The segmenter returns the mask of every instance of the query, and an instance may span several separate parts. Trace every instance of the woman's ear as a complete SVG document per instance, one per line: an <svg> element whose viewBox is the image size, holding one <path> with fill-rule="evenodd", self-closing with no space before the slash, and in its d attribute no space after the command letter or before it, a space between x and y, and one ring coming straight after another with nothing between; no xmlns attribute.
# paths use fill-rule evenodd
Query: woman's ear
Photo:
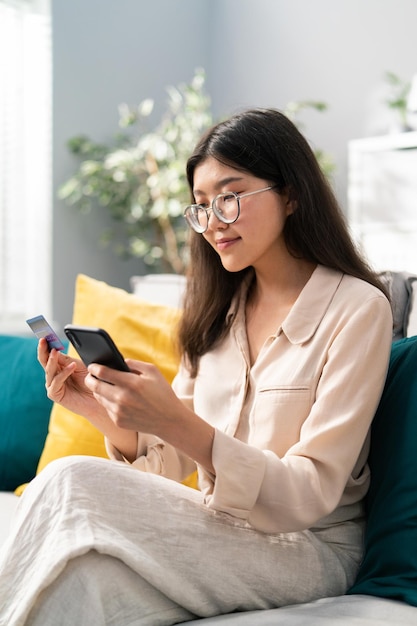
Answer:
<svg viewBox="0 0 417 626"><path fill-rule="evenodd" d="M298 206L296 195L293 189L289 188L287 188L285 192L286 200L287 216L292 214L297 210Z"/></svg>
<svg viewBox="0 0 417 626"><path fill-rule="evenodd" d="M286 204L287 210L287 216L292 214L297 210L298 204L296 200L288 200Z"/></svg>

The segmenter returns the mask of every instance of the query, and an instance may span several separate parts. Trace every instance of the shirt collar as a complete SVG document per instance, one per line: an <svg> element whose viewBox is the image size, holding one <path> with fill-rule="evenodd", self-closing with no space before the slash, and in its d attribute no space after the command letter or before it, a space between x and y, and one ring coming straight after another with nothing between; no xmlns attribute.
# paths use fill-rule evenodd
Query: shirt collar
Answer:
<svg viewBox="0 0 417 626"><path fill-rule="evenodd" d="M338 288L343 276L342 272L318 264L307 282L280 328L277 328L277 335L282 331L292 344L303 344L313 336L322 320ZM253 273L249 273L244 280L240 291L233 300L228 313L228 322L234 317L237 324L244 323L244 306L249 288L253 278Z"/></svg>
<svg viewBox="0 0 417 626"><path fill-rule="evenodd" d="M338 288L343 276L341 271L331 269L321 265L318 265L307 282L282 325L282 330L285 334L290 342L294 344L300 344L304 343L310 339L316 331L324 316Z"/></svg>

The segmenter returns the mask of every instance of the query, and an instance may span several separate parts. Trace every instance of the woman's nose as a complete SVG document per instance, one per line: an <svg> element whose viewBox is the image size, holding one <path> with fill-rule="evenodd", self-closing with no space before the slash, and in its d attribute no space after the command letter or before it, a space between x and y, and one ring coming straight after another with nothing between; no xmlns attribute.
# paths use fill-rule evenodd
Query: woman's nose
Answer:
<svg viewBox="0 0 417 626"><path fill-rule="evenodd" d="M229 225L223 222L219 219L211 208L207 209L208 221L208 229L212 230L216 230L220 228L224 228L228 226Z"/></svg>

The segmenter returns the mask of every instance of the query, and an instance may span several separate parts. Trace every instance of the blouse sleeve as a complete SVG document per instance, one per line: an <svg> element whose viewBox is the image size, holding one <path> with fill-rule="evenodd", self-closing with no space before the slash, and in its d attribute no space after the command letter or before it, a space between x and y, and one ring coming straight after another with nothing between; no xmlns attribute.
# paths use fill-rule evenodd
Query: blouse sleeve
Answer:
<svg viewBox="0 0 417 626"><path fill-rule="evenodd" d="M156 436L138 433L138 439L137 458L130 464L135 468L142 471L161 475L176 481L181 482L191 475L196 469L196 465L194 461L180 452L175 448ZM107 438L105 442L107 453L111 459L129 463L125 457L120 452Z"/></svg>

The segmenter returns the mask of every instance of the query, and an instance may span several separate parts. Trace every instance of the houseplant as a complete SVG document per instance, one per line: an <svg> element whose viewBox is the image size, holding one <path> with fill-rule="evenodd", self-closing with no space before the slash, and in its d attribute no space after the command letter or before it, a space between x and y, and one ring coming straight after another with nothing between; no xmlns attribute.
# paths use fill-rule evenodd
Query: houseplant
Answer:
<svg viewBox="0 0 417 626"><path fill-rule="evenodd" d="M190 83L168 88L167 110L153 132L147 130L146 123L153 109L153 100L147 99L134 108L124 104L119 107L119 125L122 130L115 138L112 146L95 143L89 137L81 135L70 140L68 146L70 151L82 161L78 170L59 190L59 196L83 211L88 211L95 202L107 211L115 221L122 224L122 234L117 241L116 229L102 233L101 240L112 244L116 252L125 257L133 256L141 258L150 271L184 272L187 228L183 216L184 207L190 200L184 166L199 137L211 124L210 100L204 89L205 79L203 70L197 70Z"/></svg>
<svg viewBox="0 0 417 626"><path fill-rule="evenodd" d="M390 89L390 92L385 101L389 108L397 114L397 121L396 128L402 131L409 130L407 118L407 111L408 97L412 82L404 80L392 71L386 71L384 77L386 82Z"/></svg>

